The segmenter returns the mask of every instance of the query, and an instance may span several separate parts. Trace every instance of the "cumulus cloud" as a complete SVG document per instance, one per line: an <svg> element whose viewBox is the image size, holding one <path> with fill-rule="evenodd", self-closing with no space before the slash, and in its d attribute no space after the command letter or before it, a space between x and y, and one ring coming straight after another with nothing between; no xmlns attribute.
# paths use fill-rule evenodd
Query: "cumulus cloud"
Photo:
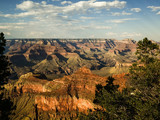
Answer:
<svg viewBox="0 0 160 120"><path fill-rule="evenodd" d="M56 6L52 4L48 4L44 1L40 2L41 3L35 2L29 0L16 5L16 9L22 10L23 12L15 14L1 14L0 16L5 17L16 18L21 17L36 16L55 16L59 15L63 16L67 14L69 15L74 14L85 14L90 11L92 10L99 10L99 11L103 9L110 10L112 8L122 9L123 8L126 6L126 1L121 1L117 0L111 1L99 1L93 0L85 1L81 1L74 3L73 3L70 1L64 1L60 3L63 4L69 4L66 6ZM128 15L132 13L127 13L123 11L122 15ZM95 11L91 11L93 12Z"/></svg>
<svg viewBox="0 0 160 120"><path fill-rule="evenodd" d="M160 6L150 6L146 7L149 8L153 11L157 11L160 10Z"/></svg>
<svg viewBox="0 0 160 120"><path fill-rule="evenodd" d="M55 18L55 19L59 18L59 20L67 18L66 17L66 15L62 14L62 7L56 6L49 4L48 4L44 1L40 2L42 3L38 3L31 1L26 1L22 2L23 3L17 5L16 8L22 10L23 12L15 14L0 14L1 17L16 18L22 18L31 16L36 19L38 18L39 20L43 19L47 19L46 18L48 19L51 18L51 19Z"/></svg>
<svg viewBox="0 0 160 120"><path fill-rule="evenodd" d="M45 1L40 2L35 2L30 0L24 1L21 3L16 5L16 10L18 10L18 12L13 14L6 14L0 13L0 17L6 17L3 19L10 18L19 18L13 20L23 20L23 18L27 18L23 21L27 20L26 24L22 23L18 25L18 23L12 24L0 24L0 29L5 30L21 29L18 31L22 33L23 34L18 34L22 36L33 37L38 37L47 35L52 36L62 36L64 33L64 37L69 37L74 34L73 33L76 29L86 31L86 30L91 31L94 29L95 31L98 30L106 30L111 29L113 28L105 24L101 24L97 25L98 24L94 22L95 18L93 17L83 17L89 14L86 13L90 13L99 14L95 12L97 11L100 12L105 10L107 11L113 8L114 9L123 9L126 5L126 1L113 0L107 1L104 0L100 1L96 0L80 1L73 3L69 2L65 2L63 1L64 6L58 6L54 4L49 4ZM89 25L85 23L86 21L84 20L88 20L90 19L94 19ZM120 14L130 14L128 13L124 11ZM29 32L31 31L37 31L35 32ZM77 36L81 36L79 33ZM86 34L87 32L83 33ZM45 31L43 32L40 31Z"/></svg>
<svg viewBox="0 0 160 120"><path fill-rule="evenodd" d="M72 4L72 2L70 1L62 1L61 4L63 5L68 4Z"/></svg>
<svg viewBox="0 0 160 120"><path fill-rule="evenodd" d="M54 15L58 14L59 13L55 12L59 10L59 7L58 7L48 4L44 1L43 1L40 3L35 2L31 1L25 1L20 4L16 5L16 9L21 9L19 10L25 11L20 13L14 14L6 14L2 15L2 13L0 16L14 18L22 17L35 16L39 16L46 15L50 13L52 13L51 15L55 14Z"/></svg>
<svg viewBox="0 0 160 120"><path fill-rule="evenodd" d="M142 10L139 8L132 8L131 11L136 12L140 12Z"/></svg>
<svg viewBox="0 0 160 120"><path fill-rule="evenodd" d="M125 1L121 1L117 0L109 2L103 1L98 1L98 2L95 0L91 0L87 1L81 1L77 2L65 7L63 10L64 13L69 13L73 12L71 13L75 12L73 13L78 12L78 13L80 12L84 13L88 11L88 10L92 8L95 9L105 9L110 10L112 8L116 8L121 9L125 7L126 3Z"/></svg>
<svg viewBox="0 0 160 120"><path fill-rule="evenodd" d="M114 16L119 16L128 15L132 15L132 13L128 13L128 12L123 11L121 12L113 12L111 13L113 17Z"/></svg>
<svg viewBox="0 0 160 120"><path fill-rule="evenodd" d="M23 3L16 5L16 8L19 9L24 10L28 10L36 6L39 6L39 3L35 3L32 1L24 1Z"/></svg>
<svg viewBox="0 0 160 120"><path fill-rule="evenodd" d="M147 8L150 8L153 11L158 13L155 14L160 15L160 6L148 6ZM158 11L158 12L157 11Z"/></svg>

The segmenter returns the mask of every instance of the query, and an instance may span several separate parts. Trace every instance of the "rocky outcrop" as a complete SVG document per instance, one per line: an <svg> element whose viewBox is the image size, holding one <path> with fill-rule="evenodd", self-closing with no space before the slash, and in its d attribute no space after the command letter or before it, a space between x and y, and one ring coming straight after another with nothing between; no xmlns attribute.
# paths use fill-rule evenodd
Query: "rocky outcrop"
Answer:
<svg viewBox="0 0 160 120"><path fill-rule="evenodd" d="M62 112L66 112L71 111L69 112L76 111L86 113L87 113L88 109L90 109L95 110L93 109L97 106L95 105L89 100L82 98L76 98L75 96L73 97L67 96L53 97L37 96L36 96L35 100L35 104L37 104L38 109L40 109L44 111L49 111L53 113L57 111Z"/></svg>
<svg viewBox="0 0 160 120"><path fill-rule="evenodd" d="M101 107L94 104L93 102L95 95L96 84L100 84L105 85L106 83L107 77L103 77L93 74L88 68L84 67L82 67L71 75L65 76L63 78L55 79L51 81L45 80L42 76L40 80L39 74L28 73L24 75L22 75L13 87L17 93L21 96L24 94L29 94L29 96L36 96L31 98L33 99L34 97L34 103L36 106L39 112L41 111L41 113L45 112L50 113L50 117L54 118L58 115L62 118L61 113L65 113L65 117L70 115L73 114L76 116L76 112L80 112L87 113L88 109L92 109L93 110L96 108L102 109ZM125 86L126 78L125 79L125 74L120 74L122 75L118 75L112 76L116 79L114 84L116 84L120 85L119 91L126 87Z"/></svg>
<svg viewBox="0 0 160 120"><path fill-rule="evenodd" d="M119 85L119 88L118 88L121 92L125 87L126 89L127 76L126 77L127 73L124 73L120 74L111 76L115 79L114 83L115 85Z"/></svg>

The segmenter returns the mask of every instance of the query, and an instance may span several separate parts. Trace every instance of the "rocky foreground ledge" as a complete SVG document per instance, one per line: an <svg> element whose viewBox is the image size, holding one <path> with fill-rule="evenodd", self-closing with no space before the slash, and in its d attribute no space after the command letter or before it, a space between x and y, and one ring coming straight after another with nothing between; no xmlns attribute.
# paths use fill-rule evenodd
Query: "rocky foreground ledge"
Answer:
<svg viewBox="0 0 160 120"><path fill-rule="evenodd" d="M38 74L28 73L24 75L21 76L17 82L13 85L9 84L5 86L8 91L10 91L10 96L14 96L13 100L15 107L16 105L16 111L12 111L16 114L12 116L14 119L27 118L25 117L31 118L35 118L36 114L38 114L43 118L67 118L76 117L80 112L87 113L88 109L101 108L101 107L94 104L93 101L95 94L96 84L100 84L105 85L106 83L107 77L103 77L93 74L88 68L84 67L81 68L71 75L65 76L62 78L57 79L50 81L40 78ZM115 84L119 84L120 86L120 90L124 88L125 88L125 84L126 80L124 76L126 75L124 74L120 74L122 75L117 75L113 76L116 80L115 79Z"/></svg>

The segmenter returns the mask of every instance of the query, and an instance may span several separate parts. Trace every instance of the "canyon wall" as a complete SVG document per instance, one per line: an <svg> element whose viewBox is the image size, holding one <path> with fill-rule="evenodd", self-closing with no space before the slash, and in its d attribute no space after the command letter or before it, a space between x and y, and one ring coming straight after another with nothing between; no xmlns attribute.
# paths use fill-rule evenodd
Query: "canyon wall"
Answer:
<svg viewBox="0 0 160 120"><path fill-rule="evenodd" d="M121 40L121 41L109 39L16 39L8 40L7 41L6 54L9 58L12 64L12 78L17 78L20 76L29 72L45 74L49 79L55 79L61 77L65 75L70 75L81 67L85 66L93 71L97 71L95 70L101 71L102 75L105 76L102 69L107 68L112 68L112 70L107 70L113 73L118 69L114 70L113 68L118 68L127 67L131 65L136 59L135 55L136 45L136 41L129 39Z"/></svg>
<svg viewBox="0 0 160 120"><path fill-rule="evenodd" d="M57 119L61 118L65 119L76 118L78 114L83 113L87 114L89 109L93 110L97 108L99 109L103 109L102 107L95 104L93 102L95 95L95 91L97 83L98 84L106 85L107 77L102 77L92 73L88 68L84 67L82 67L71 75L65 76L61 78L50 81L47 80L43 78L42 77L41 79L39 74L28 73L21 76L18 81L13 84L9 84L5 85L6 90L10 91L10 95L11 99L16 107L11 116L14 119L20 119L35 118L36 114L38 114L39 118L52 119ZM120 90L121 90L126 87L125 86L126 78L125 79L125 74L120 74L122 75L118 75L112 76L116 79L114 83L120 85L119 91Z"/></svg>

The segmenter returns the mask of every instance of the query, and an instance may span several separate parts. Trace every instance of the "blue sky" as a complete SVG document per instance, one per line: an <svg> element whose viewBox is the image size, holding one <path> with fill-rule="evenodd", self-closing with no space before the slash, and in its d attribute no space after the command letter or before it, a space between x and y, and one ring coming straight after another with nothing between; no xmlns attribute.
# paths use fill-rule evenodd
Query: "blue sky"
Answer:
<svg viewBox="0 0 160 120"><path fill-rule="evenodd" d="M160 41L160 0L82 0L84 1L76 0L40 0L1 0L0 5L0 31L5 33L6 38L112 38L119 39L131 38L136 40L140 40L146 37L153 40Z"/></svg>

